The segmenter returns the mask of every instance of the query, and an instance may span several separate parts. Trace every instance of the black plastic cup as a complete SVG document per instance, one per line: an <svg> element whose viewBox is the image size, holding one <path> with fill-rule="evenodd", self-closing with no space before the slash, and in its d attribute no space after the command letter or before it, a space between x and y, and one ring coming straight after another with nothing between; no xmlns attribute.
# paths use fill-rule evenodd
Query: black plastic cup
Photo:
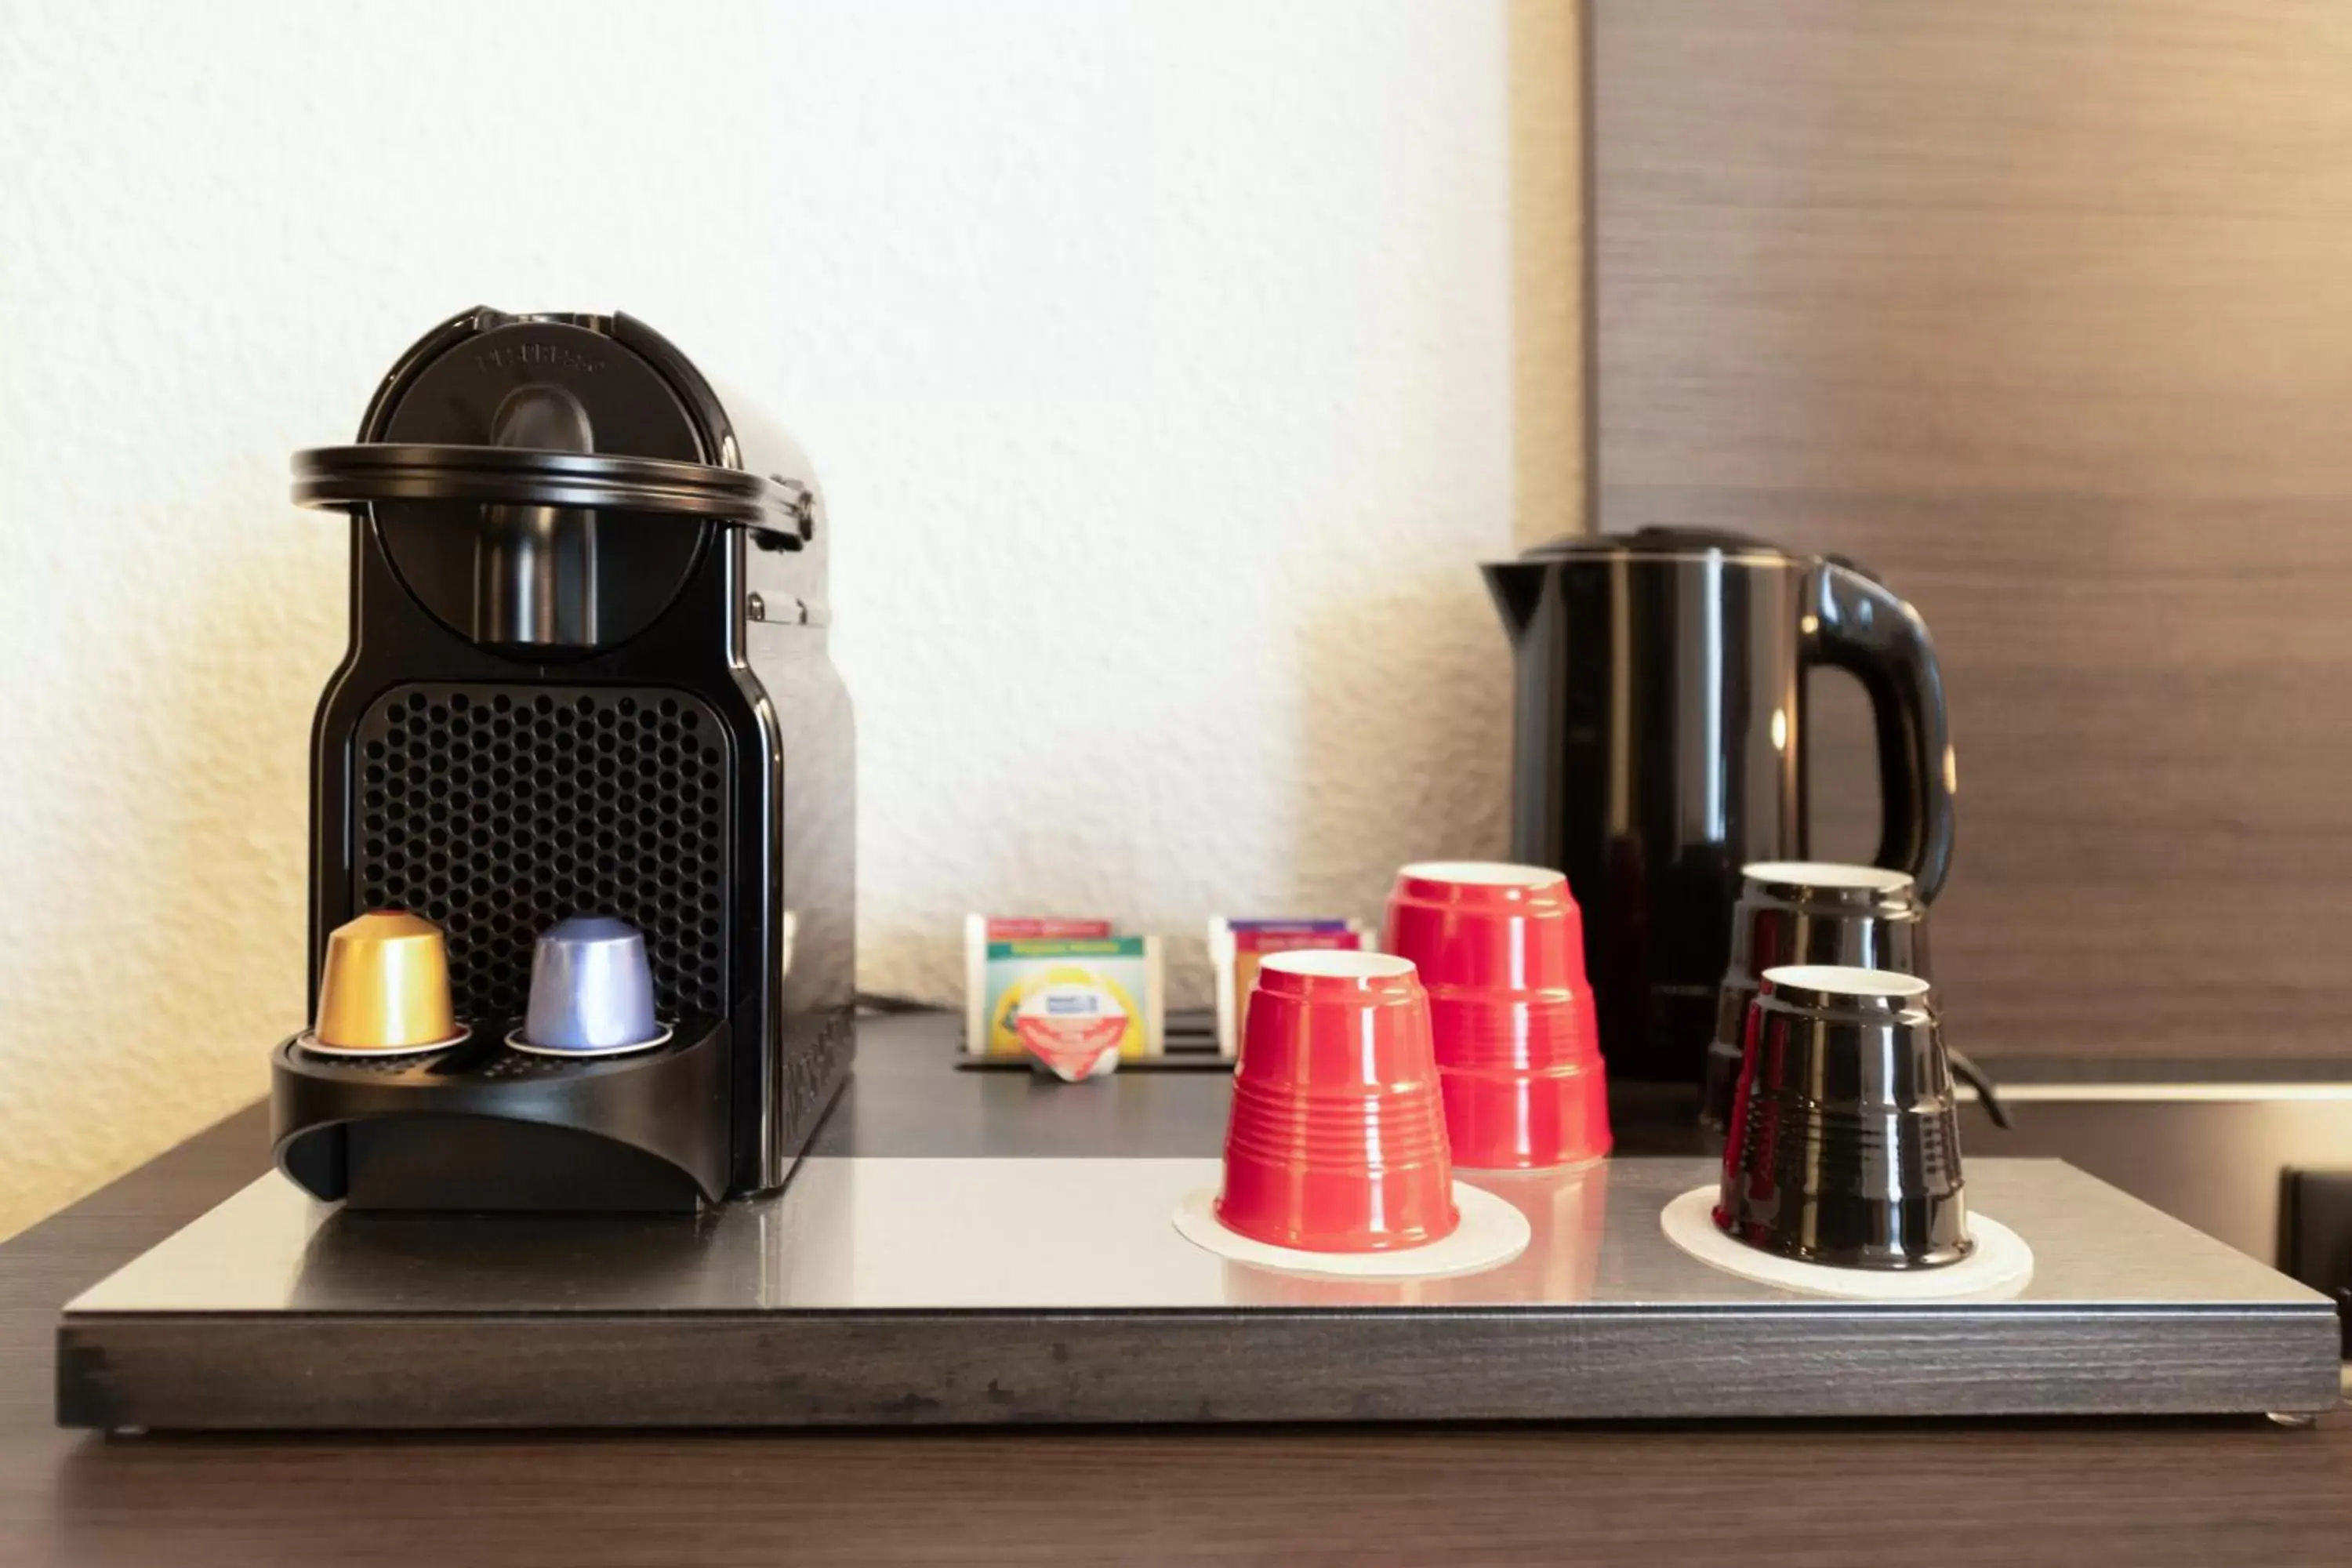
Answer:
<svg viewBox="0 0 2352 1568"><path fill-rule="evenodd" d="M1706 1053L1700 1106L1701 1121L1719 1131L1727 1128L1740 1069L1747 1014L1763 972L1781 965L1832 965L1929 976L1925 908L1910 874L1891 868L1819 862L1760 862L1743 867L1743 890L1734 910L1729 959L1719 990L1714 1035Z"/></svg>
<svg viewBox="0 0 2352 1568"><path fill-rule="evenodd" d="M1767 970L1749 1014L1743 1069L1737 1085L1716 1221L1727 1235L1767 1252L1811 1263L1874 1269L1925 1268L1958 1262L1974 1249L1968 1229L1953 1079L1926 981L1916 976L1839 966L1788 966Z"/></svg>

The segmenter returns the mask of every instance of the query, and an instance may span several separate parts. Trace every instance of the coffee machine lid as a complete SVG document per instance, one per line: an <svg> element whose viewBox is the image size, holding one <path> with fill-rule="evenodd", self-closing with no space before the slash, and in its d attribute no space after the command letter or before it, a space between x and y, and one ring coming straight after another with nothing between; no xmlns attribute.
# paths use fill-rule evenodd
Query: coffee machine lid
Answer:
<svg viewBox="0 0 2352 1568"><path fill-rule="evenodd" d="M420 342L390 374L362 421L361 441L537 447L735 466L727 418L698 371L673 347L630 317L577 313L509 314L482 308L464 314ZM519 393L527 395L532 406L517 407Z"/></svg>
<svg viewBox="0 0 2352 1568"><path fill-rule="evenodd" d="M459 312L421 338L390 370L367 409L355 444L297 453L295 499L305 506L352 510L368 520L402 586L446 628L485 648L529 658L579 656L624 643L651 624L674 599L722 526L741 528L764 550L802 553L816 535L814 478L751 471L720 402L691 361L647 325L622 313L509 314L481 307Z"/></svg>
<svg viewBox="0 0 2352 1568"><path fill-rule="evenodd" d="M1685 559L1703 556L1728 557L1760 564L1798 564L1800 558L1776 544L1732 531L1652 524L1632 532L1572 535L1532 546L1520 558L1528 563L1610 560Z"/></svg>

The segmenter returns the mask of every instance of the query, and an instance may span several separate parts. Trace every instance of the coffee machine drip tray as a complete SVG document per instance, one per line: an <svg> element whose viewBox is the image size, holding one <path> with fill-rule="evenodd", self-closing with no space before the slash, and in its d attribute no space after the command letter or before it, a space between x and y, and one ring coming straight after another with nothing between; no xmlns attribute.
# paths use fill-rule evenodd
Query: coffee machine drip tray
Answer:
<svg viewBox="0 0 2352 1568"><path fill-rule="evenodd" d="M343 1213L269 1173L68 1304L58 1333L59 1420L100 1428L471 1428L1139 1422L2002 1415L2318 1412L2338 1400L2337 1323L2328 1299L2059 1161L1976 1158L1967 1167L1970 1203L2022 1236L2035 1257L2032 1281L2011 1300L1865 1302L1802 1295L1708 1268L1666 1240L1660 1212L1712 1173L1704 1157L1622 1158L1560 1174L1470 1179L1521 1211L1534 1240L1515 1260L1477 1274L1388 1280L1290 1274L1221 1259L1181 1237L1172 1217L1189 1194L1217 1182L1225 1079L1143 1074L1071 1087L954 1071L952 1023L919 1017L867 1024L858 1075L783 1193L690 1216L465 1217Z"/></svg>

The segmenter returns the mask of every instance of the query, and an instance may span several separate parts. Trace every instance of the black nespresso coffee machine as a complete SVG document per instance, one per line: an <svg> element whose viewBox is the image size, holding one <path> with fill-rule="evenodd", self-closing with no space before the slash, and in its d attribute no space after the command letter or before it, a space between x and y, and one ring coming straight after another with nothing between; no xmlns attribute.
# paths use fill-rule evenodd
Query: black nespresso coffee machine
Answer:
<svg viewBox="0 0 2352 1568"><path fill-rule="evenodd" d="M851 707L827 652L829 523L812 472L787 437L735 424L699 372L663 337L626 315L511 315L479 308L452 317L400 357L366 409L357 444L298 454L295 499L351 514L351 642L318 707L314 728L310 971L314 1012L330 932L365 910L404 909L445 931L450 997L472 1036L448 1050L362 1059L280 1047L273 1058L274 1135L279 1164L301 1187L355 1209L680 1211L780 1186L847 1075L854 1049L854 769ZM559 1060L507 1048L508 1027L522 1016L536 933L591 913L641 930L668 1039L660 1048L608 1059Z"/></svg>

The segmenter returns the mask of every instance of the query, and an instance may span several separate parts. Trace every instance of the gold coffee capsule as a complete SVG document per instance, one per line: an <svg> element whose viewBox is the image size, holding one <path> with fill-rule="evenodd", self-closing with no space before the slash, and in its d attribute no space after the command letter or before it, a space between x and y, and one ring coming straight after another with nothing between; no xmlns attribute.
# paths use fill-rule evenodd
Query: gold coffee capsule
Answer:
<svg viewBox="0 0 2352 1568"><path fill-rule="evenodd" d="M381 910L367 913L331 932L320 984L319 1013L313 1031L300 1042L308 1048L333 1053L404 1052L454 1045L469 1034L454 1020L444 935L436 925L406 912Z"/></svg>

